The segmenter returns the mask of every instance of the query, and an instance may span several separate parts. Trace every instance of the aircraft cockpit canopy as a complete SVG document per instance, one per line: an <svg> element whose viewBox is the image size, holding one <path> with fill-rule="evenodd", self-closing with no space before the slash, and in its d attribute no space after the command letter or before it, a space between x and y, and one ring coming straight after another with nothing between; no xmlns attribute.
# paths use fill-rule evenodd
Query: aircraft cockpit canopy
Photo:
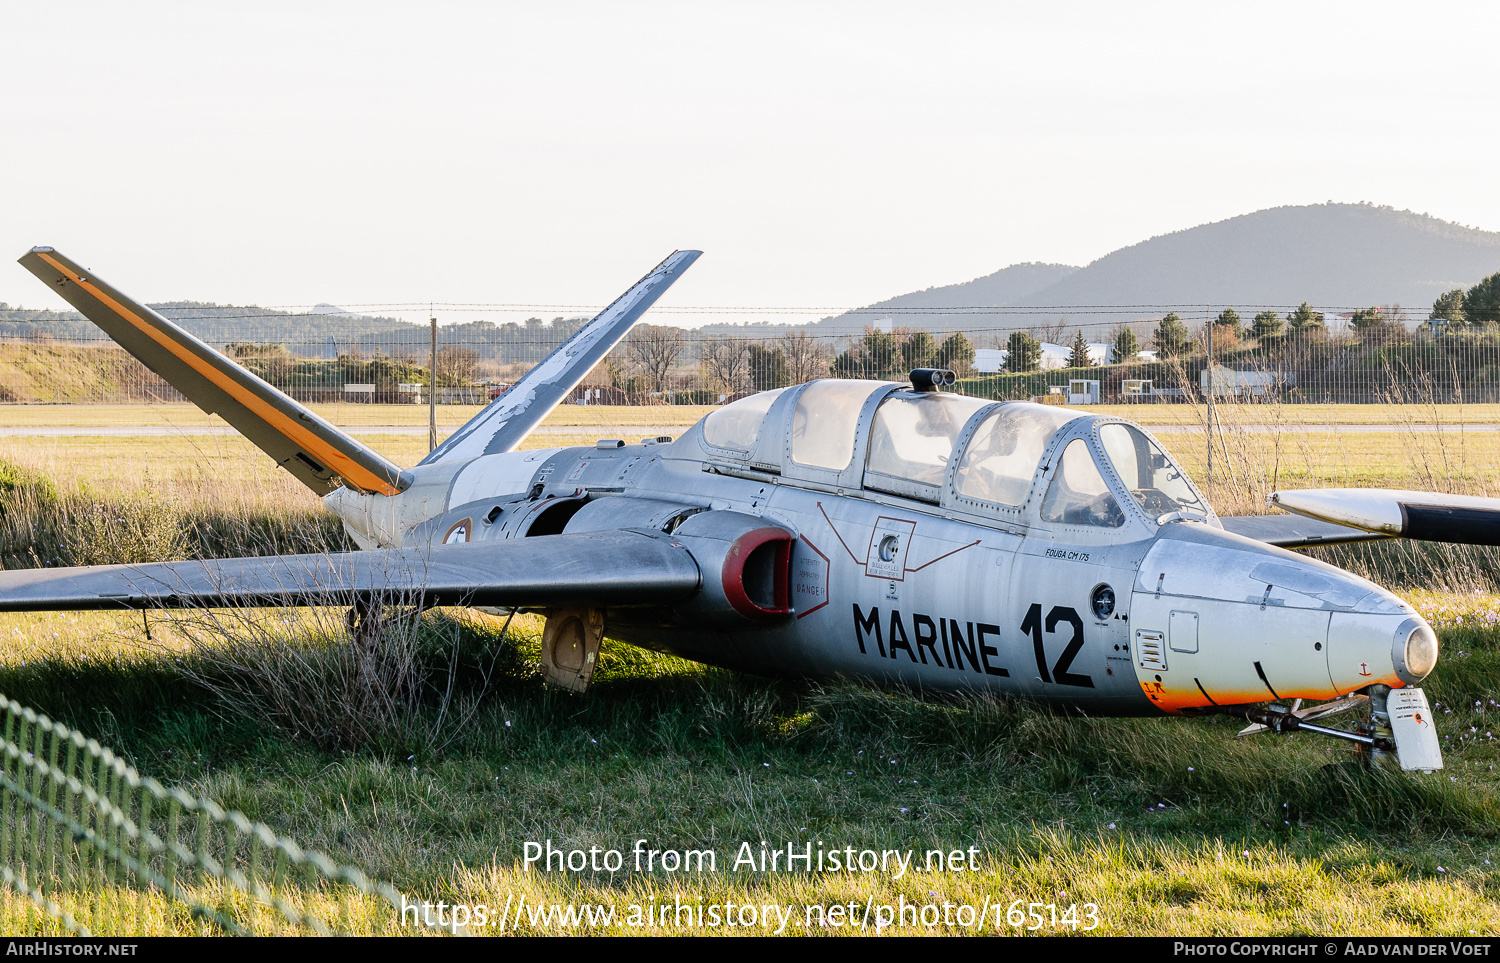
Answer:
<svg viewBox="0 0 1500 963"><path fill-rule="evenodd" d="M1041 519L1046 522L1117 529L1125 523L1126 517L1095 462L1084 438L1074 438L1066 444L1058 464L1058 469L1049 483L1041 504Z"/></svg>
<svg viewBox="0 0 1500 963"><path fill-rule="evenodd" d="M871 427L865 478L865 488L899 494L909 494L908 482L931 488L934 494L944 481L948 463L960 434L972 415L991 403L985 400L944 393L898 391L889 395L876 410Z"/></svg>
<svg viewBox="0 0 1500 963"><path fill-rule="evenodd" d="M750 395L710 413L702 424L703 441L712 451L710 462L727 468L735 464L815 484L884 494L1002 517L1034 513L1044 523L1112 530L1125 526L1131 499L1149 520L1178 512L1210 519L1214 516L1172 458L1144 432L1130 424L1104 420L1076 410L1021 402L997 402L938 391L916 391L884 382L833 379ZM1026 508L1031 497L1039 498L1034 508Z"/></svg>
<svg viewBox="0 0 1500 963"><path fill-rule="evenodd" d="M1169 513L1180 512L1210 517L1209 510L1192 486L1187 481L1181 469L1149 436L1133 425L1121 423L1107 423L1099 427L1098 436L1107 457L1126 488L1148 517L1156 518Z"/></svg>
<svg viewBox="0 0 1500 963"><path fill-rule="evenodd" d="M703 428L705 440L714 447L748 452L754 448L767 413L774 402L788 389L783 388L757 393L740 399L713 411L704 419Z"/></svg>
<svg viewBox="0 0 1500 963"><path fill-rule="evenodd" d="M979 501L1013 508L1023 504L1031 488L1034 475L1054 434L1067 423L1081 416L1078 412L1065 409L1034 405L1011 404L996 406L980 423L974 432L958 465L956 489L959 495Z"/></svg>

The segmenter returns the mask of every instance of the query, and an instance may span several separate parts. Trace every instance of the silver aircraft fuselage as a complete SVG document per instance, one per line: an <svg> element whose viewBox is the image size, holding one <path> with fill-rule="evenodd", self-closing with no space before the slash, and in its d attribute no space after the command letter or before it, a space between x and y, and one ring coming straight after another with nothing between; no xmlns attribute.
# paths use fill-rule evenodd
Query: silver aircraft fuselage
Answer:
<svg viewBox="0 0 1500 963"><path fill-rule="evenodd" d="M1436 657L1436 637L1412 607L1374 584L1321 562L1227 532L1176 463L1144 431L1124 420L1024 403L988 403L881 382L823 381L753 396L714 412L676 440L504 453L417 466L411 486L395 497L336 490L324 500L364 548L430 545L629 529L667 535L688 547L701 570L702 591L683 604L612 607L605 613L610 636L708 664L762 673L857 677L936 690L974 689L1079 707L1106 715L1141 715L1290 699L1330 700L1377 683L1397 687L1421 681Z"/></svg>
<svg viewBox="0 0 1500 963"><path fill-rule="evenodd" d="M1316 731L1367 747L1370 756L1413 770L1441 769L1441 749L1419 681L1436 666L1437 637L1411 607L1364 579L1279 548L1396 535L1482 543L1500 531L1500 505L1413 493L1280 493L1281 504L1306 516L1219 518L1161 444L1130 422L1034 403L995 403L934 390L955 378L950 370L914 368L910 384L829 379L749 396L714 410L680 438L528 452L516 450L699 257L700 251L675 250L415 466L405 470L54 247L31 249L19 263L204 411L217 414L320 497L360 545L359 551L0 571L0 611L247 605L347 605L353 638L375 639L384 605L465 605L546 612L539 656L545 680L575 693L590 686L604 631L626 641L724 667L774 674L857 677L919 689L978 690L1117 715L1227 711L1270 731ZM1365 703L1370 717L1353 734L1309 723ZM1257 703L1334 700L1305 708Z"/></svg>

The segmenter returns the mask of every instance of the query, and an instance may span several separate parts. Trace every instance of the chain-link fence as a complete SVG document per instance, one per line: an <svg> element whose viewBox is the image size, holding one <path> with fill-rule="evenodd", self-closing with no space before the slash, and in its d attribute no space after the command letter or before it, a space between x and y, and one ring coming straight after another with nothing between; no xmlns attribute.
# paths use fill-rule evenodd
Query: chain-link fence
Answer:
<svg viewBox="0 0 1500 963"><path fill-rule="evenodd" d="M321 853L308 851L237 812L226 813L214 803L144 778L107 748L0 695L5 722L0 758L0 876L27 904L20 914L13 904L6 907L10 935L41 934L60 929L79 935L208 935L382 933L398 931L412 904L388 884L369 880L360 870L335 864Z"/></svg>
<svg viewBox="0 0 1500 963"><path fill-rule="evenodd" d="M959 372L958 392L997 399L1064 398L1070 403L1171 403L1213 397L1263 401L1369 404L1416 398L1433 403L1500 402L1500 329L1493 325L1438 325L1370 311L1336 315L1263 309L1250 324L1202 309L1147 319L1110 320L1128 312L1088 309L1107 318L1019 326L1003 317L951 313L946 328L932 327L933 316L871 318L862 331L830 330L827 325L682 328L670 325L642 324L578 387L572 401L587 404L716 404L740 394L827 376L902 380L913 367L948 367ZM329 321L322 314L228 314L248 310L176 308L163 312L261 377L304 403L324 405L403 404L482 405L497 395L579 329L584 317L496 325L479 322L437 326L435 350L430 327L381 318ZM182 401L181 395L80 318L58 315L28 320L0 317L0 402L23 404L119 404Z"/></svg>

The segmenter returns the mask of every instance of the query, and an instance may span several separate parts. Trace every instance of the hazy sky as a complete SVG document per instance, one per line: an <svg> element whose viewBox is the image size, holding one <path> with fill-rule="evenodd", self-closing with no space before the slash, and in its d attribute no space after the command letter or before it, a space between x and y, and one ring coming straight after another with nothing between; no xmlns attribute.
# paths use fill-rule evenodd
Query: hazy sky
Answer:
<svg viewBox="0 0 1500 963"><path fill-rule="evenodd" d="M5 4L0 10L1 301L30 306L64 306L12 260L34 244L52 244L138 297L275 305L440 302L606 303L675 247L708 252L662 304L852 306L1034 260L1081 264L1153 235L1284 204L1367 200L1500 231L1500 72L1494 65L1500 4L1283 4L955 3L503 3Z"/></svg>

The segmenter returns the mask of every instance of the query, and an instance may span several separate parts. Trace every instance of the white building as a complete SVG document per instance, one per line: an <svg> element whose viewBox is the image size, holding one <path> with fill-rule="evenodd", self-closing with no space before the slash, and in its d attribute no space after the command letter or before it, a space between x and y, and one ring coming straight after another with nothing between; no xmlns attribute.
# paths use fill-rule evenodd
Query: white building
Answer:
<svg viewBox="0 0 1500 963"><path fill-rule="evenodd" d="M1002 371L1010 353L1005 349L979 349L975 351L974 370L983 373L996 373ZM1054 370L1066 367L1072 351L1071 346L1041 342L1041 370ZM1088 343L1088 356L1095 365L1105 365L1114 363L1114 346L1107 343Z"/></svg>

